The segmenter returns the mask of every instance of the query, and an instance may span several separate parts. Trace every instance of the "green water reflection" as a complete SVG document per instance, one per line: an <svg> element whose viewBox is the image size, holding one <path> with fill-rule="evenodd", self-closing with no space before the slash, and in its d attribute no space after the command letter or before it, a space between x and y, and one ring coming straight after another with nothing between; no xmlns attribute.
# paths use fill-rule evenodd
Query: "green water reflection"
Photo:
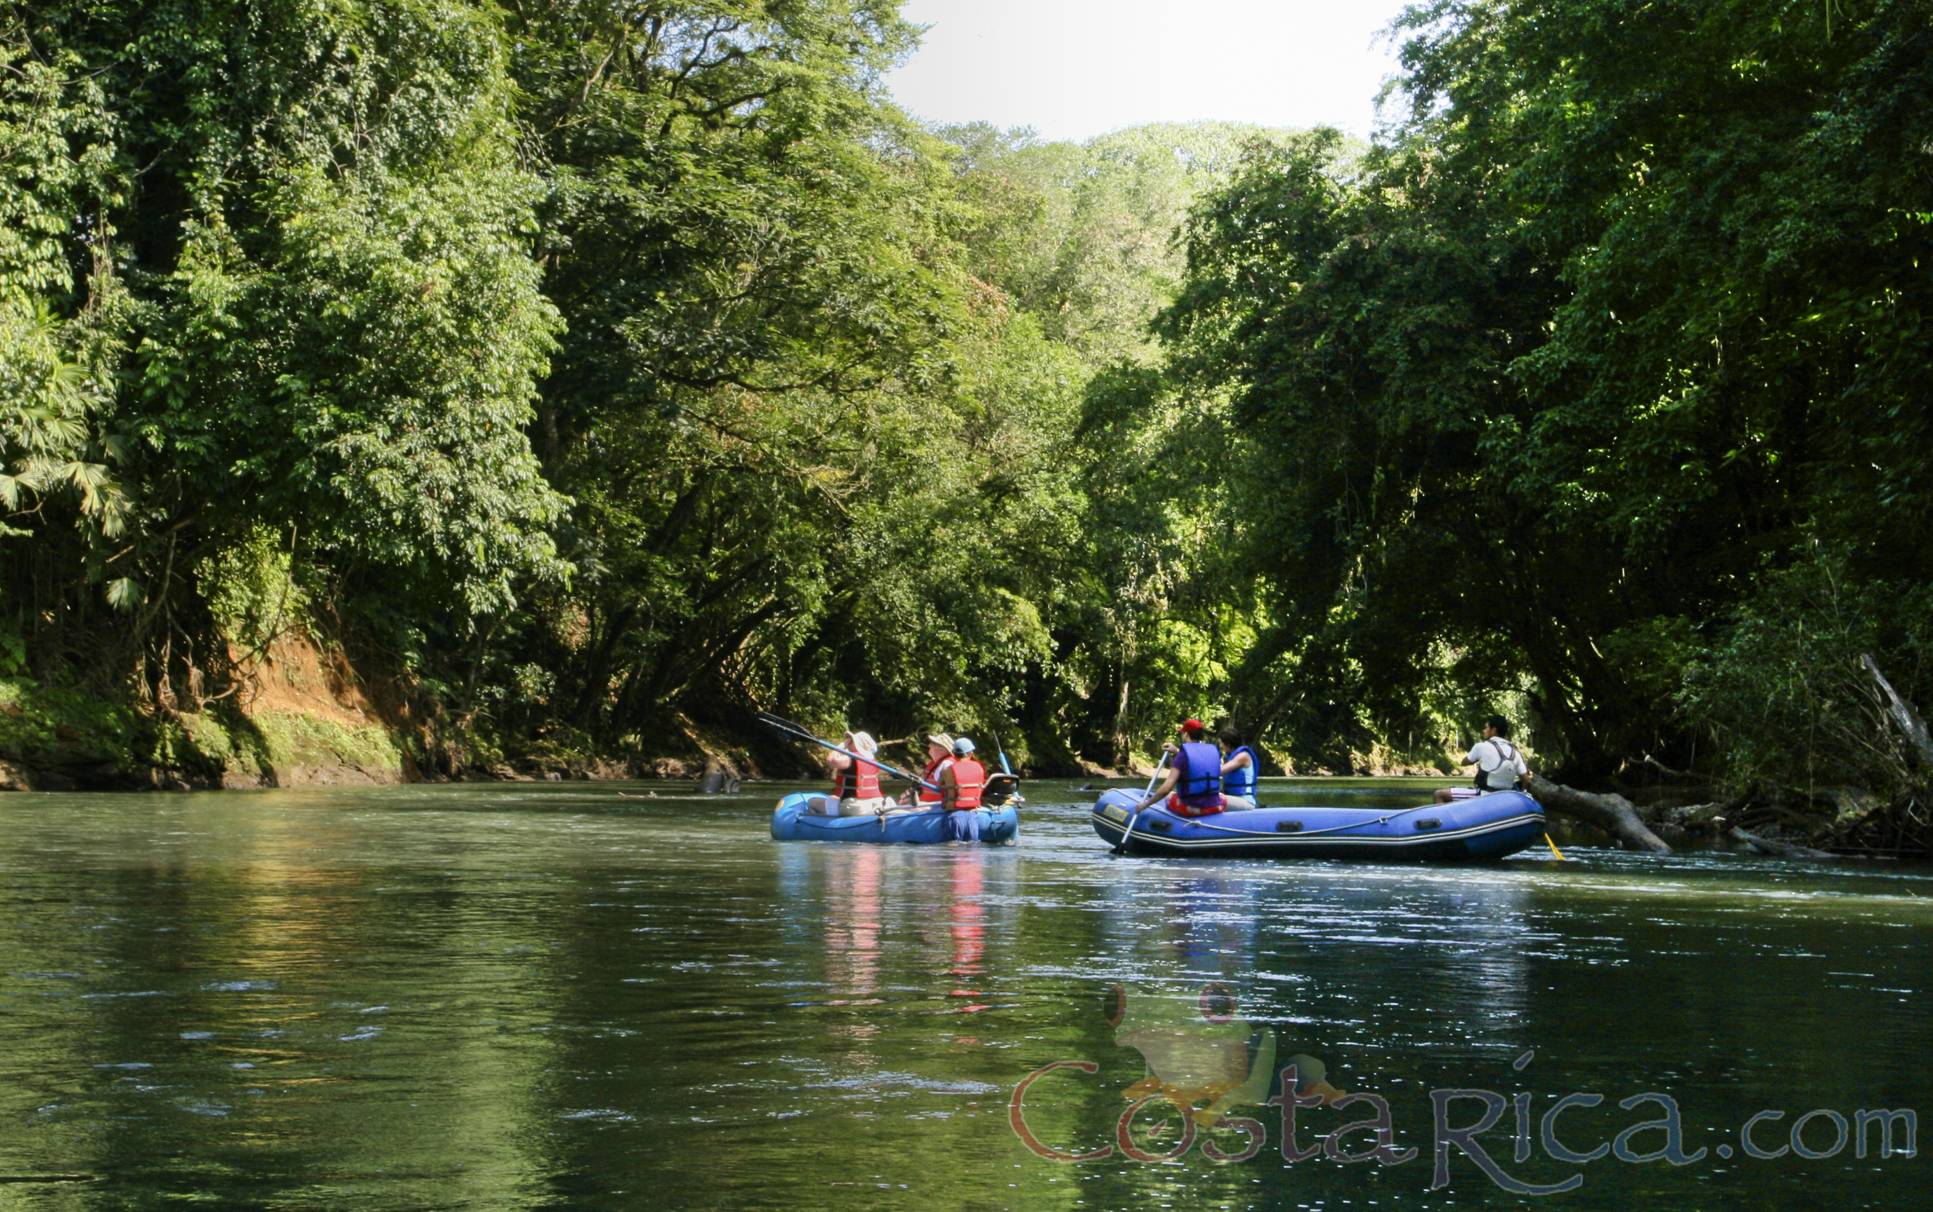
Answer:
<svg viewBox="0 0 1933 1212"><path fill-rule="evenodd" d="M1093 834L1072 784L1035 785L1017 847L861 847L769 841L764 830L776 788L742 796L631 798L581 783L153 797L16 796L0 800L0 1207L147 1207L173 1198L244 1207L1223 1207L1520 1206L1463 1156L1451 1158L1448 1188L1432 1192L1431 1089L1478 1087L1531 1098L1533 1121L1563 1093L1602 1092L1606 1105L1565 1114L1564 1143L1581 1150L1655 1114L1613 1105L1646 1090L1670 1093L1682 1107L1687 1148L1715 1151L1688 1165L1511 1161L1511 1117L1483 1138L1508 1172L1534 1183L1582 1173L1583 1187L1544 1202L1560 1207L1897 1207L1917 1202L1928 1178L1925 1158L1717 1159L1757 1110L1790 1112L1755 1138L1776 1148L1791 1118L1813 1109L1933 1108L1927 985L1933 951L1933 877L1912 869L1830 869L1717 854L1654 860L1585 849L1474 868L1114 858ZM1234 1152L1249 1138L1225 1120L1174 1162L1054 1162L1027 1148L1010 1125L1010 1096L1029 1072L1070 1060L1029 1088L1024 1120L1040 1145L1069 1153L1111 1147L1129 1088L1226 1089L1258 1075L1257 1048L1318 1061L1336 1091L1381 1095L1413 1161L1390 1167L1281 1159L1279 1109L1230 1104L1267 1134L1252 1160L1216 1165L1202 1144ZM1408 804L1413 784L1269 785L1276 801ZM1138 1115L1128 1143L1148 1155L1176 1148L1182 1120L1159 1098ZM1301 1144L1369 1110L1300 1111ZM1806 1139L1830 1145L1832 1122L1815 1119Z"/></svg>

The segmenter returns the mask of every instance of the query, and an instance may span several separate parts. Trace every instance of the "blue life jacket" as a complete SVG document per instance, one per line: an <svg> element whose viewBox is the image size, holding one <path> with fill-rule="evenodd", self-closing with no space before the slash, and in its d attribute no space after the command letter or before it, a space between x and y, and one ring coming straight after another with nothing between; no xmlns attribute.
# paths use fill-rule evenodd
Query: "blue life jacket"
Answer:
<svg viewBox="0 0 1933 1212"><path fill-rule="evenodd" d="M1186 767L1175 789L1182 802L1191 806L1204 806L1220 802L1222 754L1217 746L1204 742L1187 742L1180 747L1180 763Z"/></svg>
<svg viewBox="0 0 1933 1212"><path fill-rule="evenodd" d="M1248 745L1242 745L1227 755L1229 761L1246 752L1249 757L1249 766L1239 767L1225 776L1225 794L1250 798L1254 796L1258 778L1257 767L1260 759Z"/></svg>

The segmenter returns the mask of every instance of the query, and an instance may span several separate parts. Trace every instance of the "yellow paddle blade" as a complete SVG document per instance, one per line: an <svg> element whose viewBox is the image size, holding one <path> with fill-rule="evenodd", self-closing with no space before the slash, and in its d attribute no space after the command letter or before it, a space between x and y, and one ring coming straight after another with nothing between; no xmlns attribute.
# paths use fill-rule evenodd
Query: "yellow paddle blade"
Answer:
<svg viewBox="0 0 1933 1212"><path fill-rule="evenodd" d="M1547 831L1543 836L1551 851L1559 861L1567 861L1562 853L1556 846Z"/></svg>

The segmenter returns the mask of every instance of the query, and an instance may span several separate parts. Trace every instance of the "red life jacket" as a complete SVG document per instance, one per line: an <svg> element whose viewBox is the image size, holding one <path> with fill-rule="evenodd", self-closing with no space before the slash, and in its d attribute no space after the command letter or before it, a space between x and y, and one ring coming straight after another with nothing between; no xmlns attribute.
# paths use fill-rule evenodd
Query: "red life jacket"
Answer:
<svg viewBox="0 0 1933 1212"><path fill-rule="evenodd" d="M945 755L928 763L923 775L925 781L939 787L944 769L955 760L951 755ZM919 803L932 804L940 804L943 798L941 792L922 787L917 790Z"/></svg>
<svg viewBox="0 0 1933 1212"><path fill-rule="evenodd" d="M1167 810L1177 816L1193 818L1222 813L1225 808L1225 800L1217 794L1215 802L1200 806L1187 804L1177 792L1170 795L1166 803Z"/></svg>
<svg viewBox="0 0 1933 1212"><path fill-rule="evenodd" d="M955 760L952 767L956 783L957 792L953 805L954 811L981 807L982 790L985 784L985 769L979 762L967 757L962 757Z"/></svg>
<svg viewBox="0 0 1933 1212"><path fill-rule="evenodd" d="M878 767L863 760L855 760L849 769L836 771L833 784L833 795L836 800L850 796L857 799L873 799L881 796L881 791ZM849 772L853 774L853 790L847 791Z"/></svg>

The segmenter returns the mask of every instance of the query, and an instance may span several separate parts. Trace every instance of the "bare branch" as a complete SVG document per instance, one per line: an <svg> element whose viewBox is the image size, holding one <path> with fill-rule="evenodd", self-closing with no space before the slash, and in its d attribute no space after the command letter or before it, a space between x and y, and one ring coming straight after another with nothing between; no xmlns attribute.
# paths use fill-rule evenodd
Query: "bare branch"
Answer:
<svg viewBox="0 0 1933 1212"><path fill-rule="evenodd" d="M1860 661L1885 697L1889 714L1904 735L1923 767L1933 769L1933 735L1929 735L1928 727L1911 704L1902 699L1885 677L1870 654L1862 654Z"/></svg>

